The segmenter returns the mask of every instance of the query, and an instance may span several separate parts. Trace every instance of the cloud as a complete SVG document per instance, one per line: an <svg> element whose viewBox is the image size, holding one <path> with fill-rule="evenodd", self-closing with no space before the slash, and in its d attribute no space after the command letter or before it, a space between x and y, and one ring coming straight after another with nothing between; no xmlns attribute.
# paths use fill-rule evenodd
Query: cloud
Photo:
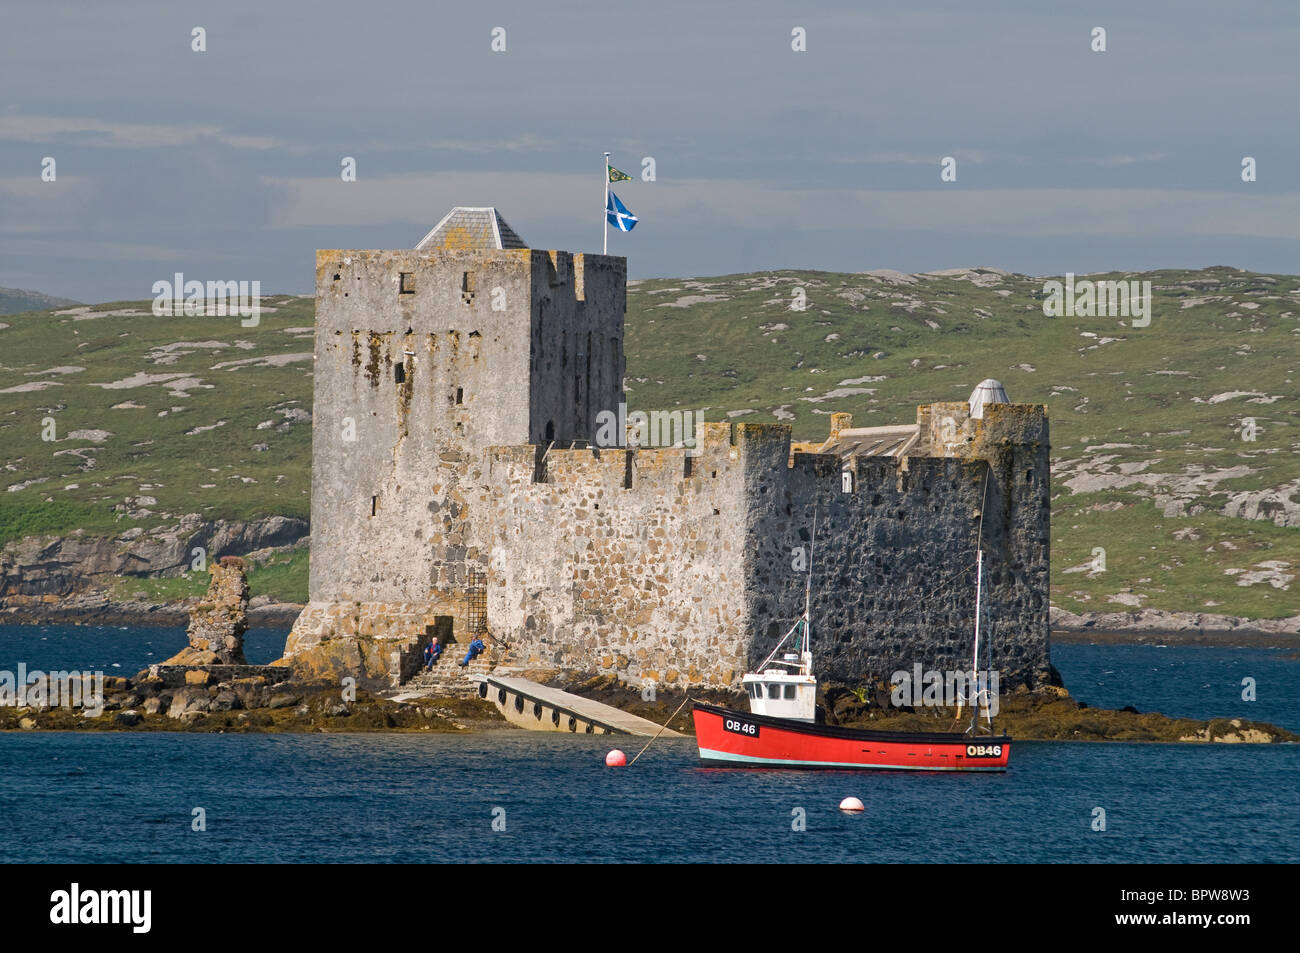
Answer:
<svg viewBox="0 0 1300 953"><path fill-rule="evenodd" d="M1154 152L1135 155L1123 155L1076 157L1067 160L1079 164L1095 165L1102 167L1120 167L1145 162L1158 162L1167 160L1172 157L1166 152Z"/></svg>
<svg viewBox="0 0 1300 953"><path fill-rule="evenodd" d="M961 163L981 164L993 162L1017 163L1023 161L1023 156L995 153L984 150L958 148L928 153L904 152L882 152L854 153L838 155L833 154L826 157L827 161L840 164L930 165L938 168L941 160L944 156L953 156Z"/></svg>
<svg viewBox="0 0 1300 953"><path fill-rule="evenodd" d="M782 226L796 231L880 229L974 235L1013 235L1027 237L1106 236L1118 237L1221 236L1300 240L1300 192L1249 195L1242 192L1162 189L1052 188L992 189L937 188L926 190L781 189L763 181L686 179L652 184L630 183L621 197L640 217L646 230L654 230L656 223L759 232ZM405 175L348 184L336 178L268 179L279 195L271 226L376 225L404 222L427 227L454 205L495 205L510 223L591 221L593 205L602 201L600 176L447 172Z"/></svg>
<svg viewBox="0 0 1300 953"><path fill-rule="evenodd" d="M280 147L284 144L274 137L245 135L228 132L217 126L183 125L119 122L89 118L41 116L9 113L0 115L0 140L48 143L64 143L93 146L142 149L195 144L207 140L214 140L235 149L267 150Z"/></svg>
<svg viewBox="0 0 1300 953"><path fill-rule="evenodd" d="M487 154L501 152L519 153L524 152L553 151L562 147L560 141L527 133L508 139L439 139L428 143L432 150L478 153Z"/></svg>

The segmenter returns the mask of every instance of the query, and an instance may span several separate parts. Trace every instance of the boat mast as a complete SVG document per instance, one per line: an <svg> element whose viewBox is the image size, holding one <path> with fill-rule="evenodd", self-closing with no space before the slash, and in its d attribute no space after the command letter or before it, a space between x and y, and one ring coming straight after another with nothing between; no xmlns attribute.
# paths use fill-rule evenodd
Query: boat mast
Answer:
<svg viewBox="0 0 1300 953"><path fill-rule="evenodd" d="M972 695L972 729L978 722L979 694L979 680L978 667L980 632L981 598L982 594L982 547L977 552L977 588L976 597L973 658L971 677Z"/></svg>
<svg viewBox="0 0 1300 953"><path fill-rule="evenodd" d="M810 539L808 575L806 580L804 626L804 654L809 657L800 660L806 663L808 670L807 674L811 674L811 613L810 609L811 589L817 518L817 512L815 507L812 531L812 535Z"/></svg>

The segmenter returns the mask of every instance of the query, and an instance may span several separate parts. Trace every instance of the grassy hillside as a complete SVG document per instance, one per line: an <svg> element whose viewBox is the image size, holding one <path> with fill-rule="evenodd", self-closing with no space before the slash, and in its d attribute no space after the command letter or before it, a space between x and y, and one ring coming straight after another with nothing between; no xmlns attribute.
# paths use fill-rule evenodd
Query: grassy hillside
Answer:
<svg viewBox="0 0 1300 953"><path fill-rule="evenodd" d="M0 541L37 529L49 533L83 526L89 531L162 523L191 512L212 518L251 518L276 514L306 518L308 510L313 302L309 299L286 297L264 300L259 325L245 328L237 317L154 317L147 301L13 315L0 333L0 463L8 492L0 493Z"/></svg>
<svg viewBox="0 0 1300 953"><path fill-rule="evenodd" d="M1300 414L1294 378L1300 365L1300 279L1217 268L1092 277L1150 279L1154 300L1149 327L1131 327L1125 318L1048 318L1042 313L1043 281L986 268L915 276L798 272L639 282L629 294L628 367L630 408L703 407L710 419L787 420L803 439L824 436L831 410L850 410L858 426L912 421L919 402L965 399L978 381L989 376L1003 381L1012 400L1048 404L1053 444L1053 600L1070 611L1112 611L1139 606L1271 618L1300 612L1300 600L1288 588L1300 559L1300 504L1286 502L1300 491ZM1245 417L1256 419L1255 441L1242 440ZM806 310L790 309L796 287L805 289ZM1094 571L1094 548L1105 549L1105 571Z"/></svg>
<svg viewBox="0 0 1300 953"><path fill-rule="evenodd" d="M1053 435L1053 602L1073 611L1107 611L1139 606L1270 618L1298 612L1291 584L1299 556L1300 421L1293 378L1300 364L1300 279L1216 269L1093 277L1149 279L1155 294L1150 327L1131 327L1125 318L1045 318L1041 280L983 268L922 275L791 272L633 282L628 294L628 401L631 409L702 408L709 419L783 420L805 440L825 435L831 410L851 410L857 426L913 421L919 402L964 399L985 376L1003 381L1012 400L1048 403ZM15 315L0 332L0 467L0 541L24 532L147 526L191 512L217 518L308 514L311 299L269 298L258 328L242 328L237 318L155 318L141 302ZM297 562L276 570L278 587L302 567ZM46 417L56 420L56 441L41 440ZM1241 438L1246 417L1255 419L1256 440ZM791 309L795 288L804 289L806 309ZM1105 571L1094 569L1095 548L1105 549Z"/></svg>

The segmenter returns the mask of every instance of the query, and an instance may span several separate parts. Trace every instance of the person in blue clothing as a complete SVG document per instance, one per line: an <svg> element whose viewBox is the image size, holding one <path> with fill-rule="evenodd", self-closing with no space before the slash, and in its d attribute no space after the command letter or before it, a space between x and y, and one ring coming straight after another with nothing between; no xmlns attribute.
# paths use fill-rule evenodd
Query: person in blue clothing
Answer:
<svg viewBox="0 0 1300 953"><path fill-rule="evenodd" d="M426 647L425 652L426 670L431 670L438 661L443 651L443 648L440 643L438 638L434 637L431 643Z"/></svg>
<svg viewBox="0 0 1300 953"><path fill-rule="evenodd" d="M476 636L470 643L465 657L459 665L462 667L466 666L485 650L485 645L481 639Z"/></svg>

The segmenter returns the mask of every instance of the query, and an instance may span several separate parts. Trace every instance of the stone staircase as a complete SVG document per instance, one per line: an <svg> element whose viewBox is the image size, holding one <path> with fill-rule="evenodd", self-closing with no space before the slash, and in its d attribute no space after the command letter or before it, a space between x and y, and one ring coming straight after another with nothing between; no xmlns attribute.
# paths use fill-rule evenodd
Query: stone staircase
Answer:
<svg viewBox="0 0 1300 953"><path fill-rule="evenodd" d="M400 691L427 693L435 696L468 698L476 696L478 692L477 683L470 677L475 674L488 674L496 666L489 653L481 655L463 669L458 663L460 657L450 658L446 653L430 672L423 669L400 685Z"/></svg>

